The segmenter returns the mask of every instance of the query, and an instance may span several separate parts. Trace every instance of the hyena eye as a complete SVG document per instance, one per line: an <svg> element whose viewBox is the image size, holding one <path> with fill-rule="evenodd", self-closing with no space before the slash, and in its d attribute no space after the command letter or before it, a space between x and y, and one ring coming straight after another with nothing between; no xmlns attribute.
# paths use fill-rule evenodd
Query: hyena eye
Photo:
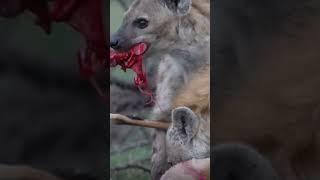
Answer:
<svg viewBox="0 0 320 180"><path fill-rule="evenodd" d="M134 23L135 26L141 29L143 29L147 27L149 22L147 22L149 21L143 18L139 18L135 20Z"/></svg>

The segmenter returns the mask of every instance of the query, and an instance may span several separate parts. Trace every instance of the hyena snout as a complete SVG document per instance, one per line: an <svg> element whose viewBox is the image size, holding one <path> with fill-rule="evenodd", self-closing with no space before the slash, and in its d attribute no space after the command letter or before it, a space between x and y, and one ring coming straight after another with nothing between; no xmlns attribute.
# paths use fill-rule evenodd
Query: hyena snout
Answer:
<svg viewBox="0 0 320 180"><path fill-rule="evenodd" d="M132 36L127 34L128 33L124 32L122 28L121 29L116 32L117 33L112 34L111 38L110 39L110 47L114 49L114 50L123 51L129 50L132 46Z"/></svg>
<svg viewBox="0 0 320 180"><path fill-rule="evenodd" d="M115 50L119 50L121 48L120 43L120 37L116 35L112 35L111 38L110 44L111 48L113 48Z"/></svg>

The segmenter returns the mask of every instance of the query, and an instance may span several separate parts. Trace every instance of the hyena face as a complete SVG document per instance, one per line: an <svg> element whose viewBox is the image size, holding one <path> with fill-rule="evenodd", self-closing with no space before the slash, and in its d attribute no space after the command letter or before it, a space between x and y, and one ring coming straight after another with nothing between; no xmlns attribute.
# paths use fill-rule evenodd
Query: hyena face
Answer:
<svg viewBox="0 0 320 180"><path fill-rule="evenodd" d="M192 110L186 107L177 107L172 112L172 123L167 132L166 142L167 144L167 158L169 165L174 165L182 161L185 161L193 158L200 159L209 157L210 151L210 121L205 120L210 117L201 117L193 112Z"/></svg>
<svg viewBox="0 0 320 180"><path fill-rule="evenodd" d="M164 50L174 43L178 37L177 34L177 29L179 25L178 21L179 17L188 14L191 7L191 0L135 0L131 6L125 14L122 24L115 34L112 35L110 44L112 48L116 50L123 51L127 50L135 44L143 42L149 46L149 51L154 50L158 51L160 50Z"/></svg>

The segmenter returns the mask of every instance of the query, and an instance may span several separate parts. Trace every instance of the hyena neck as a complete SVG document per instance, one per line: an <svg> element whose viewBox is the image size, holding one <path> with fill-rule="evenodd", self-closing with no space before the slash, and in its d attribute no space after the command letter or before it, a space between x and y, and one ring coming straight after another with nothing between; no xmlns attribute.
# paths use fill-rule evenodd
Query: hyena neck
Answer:
<svg viewBox="0 0 320 180"><path fill-rule="evenodd" d="M192 77L200 68L204 66L208 66L210 62L208 46L202 48L198 47L189 47L186 49L175 49L164 55L160 62L158 69L158 74L156 96L157 106L155 106L153 114L155 118L166 119L170 121L170 115L172 104L172 102L178 94L180 89L189 82Z"/></svg>

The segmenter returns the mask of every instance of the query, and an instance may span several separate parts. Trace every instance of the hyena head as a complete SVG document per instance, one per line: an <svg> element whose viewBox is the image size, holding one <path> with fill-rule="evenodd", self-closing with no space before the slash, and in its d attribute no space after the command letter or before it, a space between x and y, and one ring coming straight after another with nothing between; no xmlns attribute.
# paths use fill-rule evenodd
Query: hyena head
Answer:
<svg viewBox="0 0 320 180"><path fill-rule="evenodd" d="M187 15L191 7L191 0L135 0L125 14L122 24L118 30L112 35L110 45L113 49L121 51L126 51L135 44L143 42L146 43L149 47L148 53L151 54L152 51L166 50L172 44L177 40L177 29L179 25L179 17Z"/></svg>
<svg viewBox="0 0 320 180"><path fill-rule="evenodd" d="M167 156L167 160L170 165L174 165L182 161L185 161L194 158L199 159L206 158L210 156L210 121L204 120L209 117L203 117L195 113L190 109L186 107L179 107L172 110L172 122L167 132L166 140Z"/></svg>

